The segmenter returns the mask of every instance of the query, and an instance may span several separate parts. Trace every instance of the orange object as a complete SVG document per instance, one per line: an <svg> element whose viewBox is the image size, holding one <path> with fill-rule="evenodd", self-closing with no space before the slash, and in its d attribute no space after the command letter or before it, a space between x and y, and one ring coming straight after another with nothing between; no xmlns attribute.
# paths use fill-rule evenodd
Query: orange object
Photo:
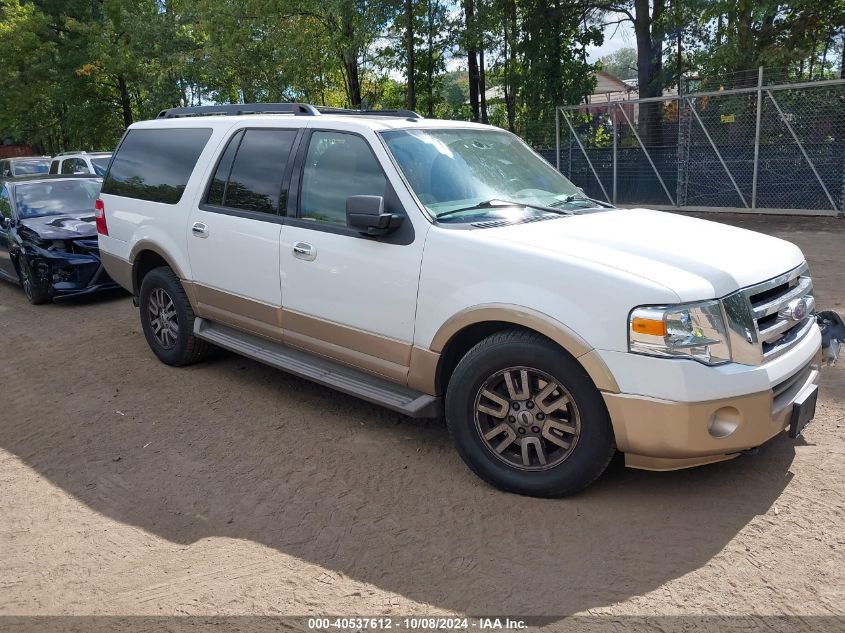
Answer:
<svg viewBox="0 0 845 633"><path fill-rule="evenodd" d="M632 330L637 333L658 336L666 336L666 327L664 321L639 317L635 317L632 321Z"/></svg>

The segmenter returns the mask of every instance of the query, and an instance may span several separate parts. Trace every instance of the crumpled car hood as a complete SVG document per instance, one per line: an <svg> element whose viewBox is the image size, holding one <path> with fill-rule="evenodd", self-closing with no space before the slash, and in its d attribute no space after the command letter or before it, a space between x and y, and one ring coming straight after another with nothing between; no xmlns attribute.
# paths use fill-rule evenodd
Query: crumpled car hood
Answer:
<svg viewBox="0 0 845 633"><path fill-rule="evenodd" d="M22 219L21 224L35 233L42 239L74 239L97 236L95 217L91 212L86 211L74 214L55 215Z"/></svg>

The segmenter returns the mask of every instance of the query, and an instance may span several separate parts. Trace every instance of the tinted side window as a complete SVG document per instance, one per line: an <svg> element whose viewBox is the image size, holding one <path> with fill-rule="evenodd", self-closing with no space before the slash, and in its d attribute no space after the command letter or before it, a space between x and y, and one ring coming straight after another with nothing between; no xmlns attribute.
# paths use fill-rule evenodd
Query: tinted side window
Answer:
<svg viewBox="0 0 845 633"><path fill-rule="evenodd" d="M230 140L219 162L210 186L206 201L209 204L223 206L225 192L234 157L243 136L242 131L235 134Z"/></svg>
<svg viewBox="0 0 845 633"><path fill-rule="evenodd" d="M0 216L5 217L3 218L11 219L12 215L9 192L7 187L3 187L0 191Z"/></svg>
<svg viewBox="0 0 845 633"><path fill-rule="evenodd" d="M387 181L377 160L365 140L357 135L338 132L314 132L311 137L303 171L300 204L300 214L302 218L346 226L346 198L356 195L386 196Z"/></svg>
<svg viewBox="0 0 845 633"><path fill-rule="evenodd" d="M199 157L211 135L211 129L190 129L165 128L161 129L135 129L128 132L115 155L102 187L102 193L171 204L178 203Z"/></svg>
<svg viewBox="0 0 845 633"><path fill-rule="evenodd" d="M63 160L61 171L62 174L74 174L81 171L86 173L88 172L87 165L81 159L73 158Z"/></svg>
<svg viewBox="0 0 845 633"><path fill-rule="evenodd" d="M58 160L52 160L49 169L49 173L52 174L58 174L59 172L59 165L60 161Z"/></svg>
<svg viewBox="0 0 845 633"><path fill-rule="evenodd" d="M231 151L238 137L233 138L223 155L209 193L209 201L219 194L220 183L225 181L228 162L232 160L222 197L222 205L231 208L277 214L280 207L282 181L286 164L297 133L295 130L277 130L249 129L244 132L235 152Z"/></svg>

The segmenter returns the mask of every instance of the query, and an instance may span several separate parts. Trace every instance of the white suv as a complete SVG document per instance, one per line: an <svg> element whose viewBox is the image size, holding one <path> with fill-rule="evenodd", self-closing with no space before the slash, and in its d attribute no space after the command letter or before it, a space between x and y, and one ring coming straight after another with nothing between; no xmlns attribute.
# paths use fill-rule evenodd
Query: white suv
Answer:
<svg viewBox="0 0 845 633"><path fill-rule="evenodd" d="M50 163L49 174L89 174L102 177L105 173L112 155L112 152L100 152L90 153L83 151L73 151L69 152L63 152L54 157Z"/></svg>
<svg viewBox="0 0 845 633"><path fill-rule="evenodd" d="M201 359L211 343L414 417L444 416L459 453L475 473L502 489L543 497L573 493L598 478L618 448L632 467L667 470L733 458L788 429L796 436L814 414L821 341L805 259L794 244L757 233L669 213L617 209L589 198L511 133L479 124L423 119L409 111L369 112L326 110L302 104L263 104L175 109L129 127L106 174L96 214L102 260L110 276L135 295L145 336L157 358L170 365L185 365Z"/></svg>

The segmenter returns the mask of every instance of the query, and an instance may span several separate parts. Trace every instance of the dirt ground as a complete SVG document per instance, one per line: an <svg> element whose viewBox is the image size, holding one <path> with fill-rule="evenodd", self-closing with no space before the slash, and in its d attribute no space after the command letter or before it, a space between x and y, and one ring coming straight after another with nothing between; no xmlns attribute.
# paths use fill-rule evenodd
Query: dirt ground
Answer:
<svg viewBox="0 0 845 633"><path fill-rule="evenodd" d="M711 615L728 620L731 615L845 616L845 369L841 366L825 371L816 419L799 442L777 437L754 455L715 465L671 473L633 472L615 463L599 482L573 499L539 500L501 493L478 480L459 460L441 423L411 420L233 355L181 370L163 366L150 353L130 299L124 295L71 304L30 307L17 287L0 282L0 615L410 615L447 613L529 615ZM819 306L845 312L845 220L722 216L717 219L797 241L810 261Z"/></svg>

